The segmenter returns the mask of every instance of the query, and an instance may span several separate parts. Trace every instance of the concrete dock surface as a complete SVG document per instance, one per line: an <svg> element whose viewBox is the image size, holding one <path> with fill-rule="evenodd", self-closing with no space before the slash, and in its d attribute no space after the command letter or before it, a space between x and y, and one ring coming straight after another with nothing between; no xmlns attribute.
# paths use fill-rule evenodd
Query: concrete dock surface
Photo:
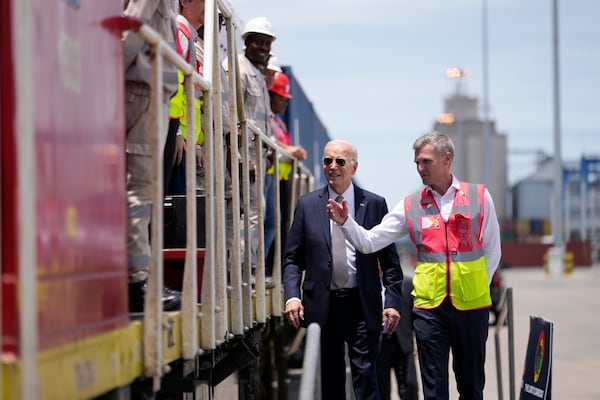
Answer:
<svg viewBox="0 0 600 400"><path fill-rule="evenodd" d="M506 285L512 287L513 293L515 381L516 388L515 399L519 396L530 326L530 315L537 315L553 322L552 399L576 399L585 400L600 399L600 264L589 267L578 267L570 274L547 275L542 268L511 268L502 271ZM499 399L496 369L496 355L493 326L490 330L487 346L485 399ZM508 328L503 327L500 333L501 353L504 399L510 399L508 379ZM451 375L452 388L455 398L459 398Z"/></svg>
<svg viewBox="0 0 600 400"><path fill-rule="evenodd" d="M531 314L553 321L552 399L563 399L594 400L600 399L600 263L590 267L576 267L571 274L547 274L542 267L515 267L503 270L503 275L506 286L512 288L513 296L515 399L519 396L529 332ZM491 325L487 344L486 383L484 399L499 400L496 368L495 327ZM510 399L508 327L504 326L499 331L503 399ZM235 377L231 377L215 388L215 399L228 399L237 398L237 385ZM299 375L295 375L292 379L291 390L288 398L292 400L299 398L297 391ZM450 399L459 399L453 373L450 368ZM391 399L400 400L393 384ZM410 276L412 271L406 271Z"/></svg>

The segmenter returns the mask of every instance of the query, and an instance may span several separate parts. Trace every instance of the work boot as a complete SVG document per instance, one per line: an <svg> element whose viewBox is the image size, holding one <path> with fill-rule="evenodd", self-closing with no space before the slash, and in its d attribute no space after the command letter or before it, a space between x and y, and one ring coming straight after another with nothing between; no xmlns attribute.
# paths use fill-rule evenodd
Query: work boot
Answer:
<svg viewBox="0 0 600 400"><path fill-rule="evenodd" d="M266 277L265 278L265 288L267 289L271 289L275 287L275 283L273 278L272 276L268 276Z"/></svg>
<svg viewBox="0 0 600 400"><path fill-rule="evenodd" d="M270 276L266 276L265 279L265 289L271 289L275 287L275 283L273 278ZM256 280L254 275L250 277L250 282L253 288L257 287L255 285Z"/></svg>
<svg viewBox="0 0 600 400"><path fill-rule="evenodd" d="M128 295L129 301L129 312L143 312L144 306L144 298L147 288L147 280L143 280L138 282L129 283L129 291ZM181 292L169 288L165 286L163 289L162 297L163 309L165 311L173 311L181 309Z"/></svg>

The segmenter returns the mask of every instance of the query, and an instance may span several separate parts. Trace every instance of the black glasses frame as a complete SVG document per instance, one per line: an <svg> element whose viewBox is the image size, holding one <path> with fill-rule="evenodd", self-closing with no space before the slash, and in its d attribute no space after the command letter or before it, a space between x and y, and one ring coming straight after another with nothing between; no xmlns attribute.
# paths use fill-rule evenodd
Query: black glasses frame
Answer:
<svg viewBox="0 0 600 400"><path fill-rule="evenodd" d="M334 160L338 166L343 167L346 165L347 160L342 158L338 158L334 159L329 157L325 157L323 160L324 165L327 166L331 165L333 162Z"/></svg>

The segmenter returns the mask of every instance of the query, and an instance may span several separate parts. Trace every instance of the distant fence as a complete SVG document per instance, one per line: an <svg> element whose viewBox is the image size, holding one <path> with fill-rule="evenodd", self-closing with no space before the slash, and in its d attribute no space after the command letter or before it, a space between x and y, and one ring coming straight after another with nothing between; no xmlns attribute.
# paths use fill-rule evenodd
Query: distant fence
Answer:
<svg viewBox="0 0 600 400"><path fill-rule="evenodd" d="M501 263L519 267L524 266L533 266L540 267L544 265L544 256L553 244L519 242L502 242L502 258ZM592 262L591 246L589 241L570 241L566 243L566 252L573 252L573 262L575 266L591 266Z"/></svg>

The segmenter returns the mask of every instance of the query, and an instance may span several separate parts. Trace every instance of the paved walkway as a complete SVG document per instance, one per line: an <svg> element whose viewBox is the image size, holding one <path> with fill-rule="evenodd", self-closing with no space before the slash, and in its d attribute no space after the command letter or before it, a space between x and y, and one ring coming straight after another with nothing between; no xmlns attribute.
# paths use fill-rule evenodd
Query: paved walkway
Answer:
<svg viewBox="0 0 600 400"><path fill-rule="evenodd" d="M600 265L577 268L571 275L549 276L545 274L542 268L511 268L503 271L506 284L513 288L515 353L515 373L516 397L518 400L529 331L529 315L537 315L554 322L552 386L552 398L557 399L572 399L585 400L600 399ZM495 362L494 331L490 329L486 367L486 382L485 399L498 399L498 388ZM508 370L508 330L504 327L500 334L504 399L509 399ZM456 391L453 387L454 398L459 398Z"/></svg>
<svg viewBox="0 0 600 400"><path fill-rule="evenodd" d="M571 275L548 276L542 268L513 268L502 271L506 285L513 288L515 355L515 399L518 399L529 332L529 315L538 315L554 322L553 364L552 379L552 398L557 399L600 400L600 264L592 267L578 267ZM486 379L485 400L499 400L496 368L496 356L494 336L495 327L491 327L487 346ZM509 399L508 358L508 330L505 326L500 333L501 358L504 399ZM235 380L230 378L217 387L215 399L230 399L235 387ZM458 399L452 371L450 377L450 387L451 399ZM290 400L298 399L298 393L290 393ZM392 393L392 400L399 400L397 393Z"/></svg>

